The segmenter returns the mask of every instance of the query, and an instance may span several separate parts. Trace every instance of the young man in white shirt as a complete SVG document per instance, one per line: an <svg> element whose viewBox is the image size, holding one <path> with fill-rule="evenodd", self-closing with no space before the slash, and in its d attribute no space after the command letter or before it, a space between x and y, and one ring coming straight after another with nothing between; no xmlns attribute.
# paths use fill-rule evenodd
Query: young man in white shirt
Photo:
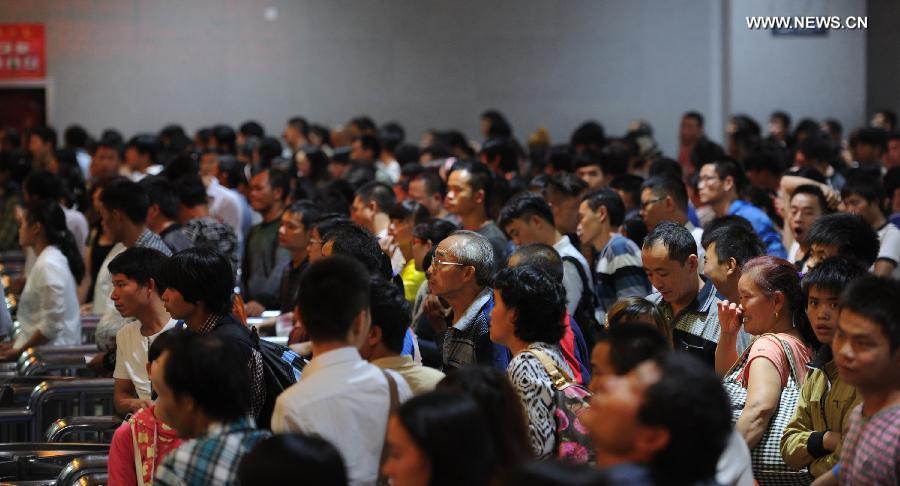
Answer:
<svg viewBox="0 0 900 486"><path fill-rule="evenodd" d="M872 270L875 275L900 279L900 229L887 219L881 209L881 205L885 198L884 186L878 176L867 173L858 173L848 178L841 192L842 200L848 212L859 216L877 232L880 244L878 255Z"/></svg>
<svg viewBox="0 0 900 486"><path fill-rule="evenodd" d="M301 322L311 338L313 358L303 371L303 379L283 392L276 401L270 427L276 433L295 432L318 435L333 443L345 459L351 485L373 485L377 480L388 417L392 407L391 388L396 388L397 403L412 396L409 386L398 373L381 369L363 360L358 350L368 336L371 324L369 308L369 274L361 264L345 256L333 256L312 263L301 278L298 302Z"/></svg>
<svg viewBox="0 0 900 486"><path fill-rule="evenodd" d="M147 354L152 341L164 331L173 327L176 323L167 312L161 299L162 290L157 283L157 275L163 262L167 257L157 250L133 246L116 256L109 264L109 270L112 276L113 288L111 296L117 311L125 318L132 317L138 320L124 325L116 335L116 355L114 395L114 407L119 414L124 416L150 404L151 395L149 378L147 372Z"/></svg>

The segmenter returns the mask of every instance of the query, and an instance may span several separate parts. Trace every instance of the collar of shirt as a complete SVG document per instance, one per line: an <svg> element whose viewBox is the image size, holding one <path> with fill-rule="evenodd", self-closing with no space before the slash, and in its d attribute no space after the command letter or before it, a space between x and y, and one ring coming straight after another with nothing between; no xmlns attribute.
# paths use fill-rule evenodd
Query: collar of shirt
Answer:
<svg viewBox="0 0 900 486"><path fill-rule="evenodd" d="M574 244L573 246L570 239L567 235L562 235L561 239L560 239L552 246L559 252L565 248L570 247L570 246L574 248Z"/></svg>
<svg viewBox="0 0 900 486"><path fill-rule="evenodd" d="M477 316L481 309L491 298L493 290L489 287L485 287L476 297L457 322L457 323L453 325L454 328L461 331L467 329L471 323Z"/></svg>
<svg viewBox="0 0 900 486"><path fill-rule="evenodd" d="M700 276L704 283L693 301L688 305L677 315L673 315L671 303L662 301L668 309L669 316L672 316L673 320L677 320L682 315L688 312L697 312L704 313L708 312L710 308L715 301L717 292L711 280L703 276Z"/></svg>
<svg viewBox="0 0 900 486"><path fill-rule="evenodd" d="M352 346L345 346L321 354L313 357L303 370L304 377L308 377L315 373L319 370L345 363L350 363L363 361L357 349Z"/></svg>
<svg viewBox="0 0 900 486"><path fill-rule="evenodd" d="M212 331L216 327L220 320L222 316L217 314L210 314L201 326L199 330L200 334L206 334Z"/></svg>
<svg viewBox="0 0 900 486"><path fill-rule="evenodd" d="M145 227L144 231L142 232L136 240L134 246L139 247L145 246L155 235L152 231Z"/></svg>
<svg viewBox="0 0 900 486"><path fill-rule="evenodd" d="M741 199L735 199L730 205L728 210L728 214L735 214L739 211L745 208L749 203Z"/></svg>
<svg viewBox="0 0 900 486"><path fill-rule="evenodd" d="M415 363L410 355L399 355L397 356L393 356L381 358L371 361L371 363L383 369L389 369L396 370L403 369L415 366Z"/></svg>
<svg viewBox="0 0 900 486"><path fill-rule="evenodd" d="M227 423L215 422L210 423L203 437L210 437L223 435L227 435L233 433L245 431L251 431L256 429L256 425L254 420L252 417L246 416Z"/></svg>

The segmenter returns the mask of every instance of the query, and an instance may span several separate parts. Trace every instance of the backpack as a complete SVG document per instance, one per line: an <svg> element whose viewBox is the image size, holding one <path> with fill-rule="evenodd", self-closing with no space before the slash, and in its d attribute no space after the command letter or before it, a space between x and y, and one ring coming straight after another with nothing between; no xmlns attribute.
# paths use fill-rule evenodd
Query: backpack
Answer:
<svg viewBox="0 0 900 486"><path fill-rule="evenodd" d="M588 278L581 264L575 257L569 256L562 256L562 261L571 263L575 267L582 282L582 290L573 318L580 328L585 339L588 349L592 349L595 341L595 336L603 326L598 321L595 314L597 306L596 298L591 289Z"/></svg>
<svg viewBox="0 0 900 486"><path fill-rule="evenodd" d="M252 340L261 356L266 384L266 403L260 416L270 416L274 406L275 399L288 387L299 381L303 369L308 361L289 348L260 338L256 327L251 327L250 331Z"/></svg>
<svg viewBox="0 0 900 486"><path fill-rule="evenodd" d="M556 424L556 454L560 461L577 464L595 463L595 449L585 427L582 423L580 417L589 407L590 392L570 378L554 361L541 351L536 349L525 350L538 358L551 380L554 389L553 402L556 406L554 416Z"/></svg>

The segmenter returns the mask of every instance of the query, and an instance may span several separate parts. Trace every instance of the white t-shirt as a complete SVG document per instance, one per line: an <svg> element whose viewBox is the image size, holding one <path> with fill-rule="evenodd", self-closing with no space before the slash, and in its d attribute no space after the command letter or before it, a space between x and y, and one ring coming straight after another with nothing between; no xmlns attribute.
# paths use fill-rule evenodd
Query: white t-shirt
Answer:
<svg viewBox="0 0 900 486"><path fill-rule="evenodd" d="M142 336L141 331L141 323L137 321L126 324L119 330L116 336L116 363L113 377L117 379L131 380L140 399L150 400L151 395L150 382L147 372L148 352L150 346L159 334L175 326L176 320L170 319L158 333L150 336Z"/></svg>
<svg viewBox="0 0 900 486"><path fill-rule="evenodd" d="M900 279L900 229L892 223L888 222L878 232L880 247L877 258L890 261L896 265L891 276L895 279Z"/></svg>
<svg viewBox="0 0 900 486"><path fill-rule="evenodd" d="M566 309L569 314L574 314L583 293L583 282L581 276L571 261L563 260L563 284L566 291ZM553 247L560 255L560 257L570 257L575 259L582 268L591 293L593 290L591 279L592 274L586 259L572 244L568 236L563 235L561 239L555 243Z"/></svg>

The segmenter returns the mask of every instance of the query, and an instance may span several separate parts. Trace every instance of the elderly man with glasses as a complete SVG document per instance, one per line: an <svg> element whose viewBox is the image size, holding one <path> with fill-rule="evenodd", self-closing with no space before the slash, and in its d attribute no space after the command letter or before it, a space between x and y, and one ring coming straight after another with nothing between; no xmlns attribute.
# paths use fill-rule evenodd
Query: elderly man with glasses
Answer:
<svg viewBox="0 0 900 486"><path fill-rule="evenodd" d="M492 290L489 286L495 267L494 254L489 239L472 231L455 231L436 247L433 260L427 272L429 287L432 293L425 305L437 307L441 305L439 299L449 304L449 310L443 322L431 322L436 332L436 344L441 353L444 373L474 363L491 364L505 370L509 357L506 348L492 343L489 335L490 313L494 305Z"/></svg>

